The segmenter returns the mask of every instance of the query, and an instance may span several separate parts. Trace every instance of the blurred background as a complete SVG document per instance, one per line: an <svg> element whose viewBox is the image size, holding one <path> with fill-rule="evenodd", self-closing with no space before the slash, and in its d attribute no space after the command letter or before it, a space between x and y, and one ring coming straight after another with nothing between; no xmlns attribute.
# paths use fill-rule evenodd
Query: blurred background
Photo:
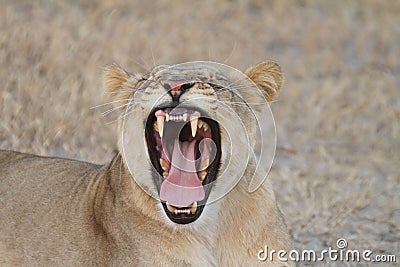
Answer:
<svg viewBox="0 0 400 267"><path fill-rule="evenodd" d="M293 239L293 249L323 249L335 246L337 238L346 238L349 249L370 249L376 254L395 254L400 262L400 79L400 1L367 0L363 1L216 1L101 1L0 0L0 148L46 155L68 157L102 164L111 159L117 140L115 115L101 116L103 109L94 107L105 102L101 81L102 66L115 62L131 72L144 72L157 64L166 64L197 60L210 60L225 63L241 70L265 60L274 60L280 64L285 75L285 82L278 98L272 105L277 127L278 141L276 157L270 176ZM346 266L346 263L328 263L328 266ZM368 265L364 263L352 264L359 266Z"/></svg>

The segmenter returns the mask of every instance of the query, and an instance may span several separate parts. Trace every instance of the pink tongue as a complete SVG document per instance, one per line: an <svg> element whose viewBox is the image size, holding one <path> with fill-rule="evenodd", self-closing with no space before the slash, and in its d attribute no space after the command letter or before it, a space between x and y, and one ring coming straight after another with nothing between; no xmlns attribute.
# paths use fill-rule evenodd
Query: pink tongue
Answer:
<svg viewBox="0 0 400 267"><path fill-rule="evenodd" d="M194 155L195 139L191 143L187 142L182 142L180 149L179 141L175 140L171 164L171 166L168 177L162 183L160 191L160 197L162 201L165 201L176 207L187 207L191 205L196 201L204 200L205 195L205 191L197 175L195 164Z"/></svg>

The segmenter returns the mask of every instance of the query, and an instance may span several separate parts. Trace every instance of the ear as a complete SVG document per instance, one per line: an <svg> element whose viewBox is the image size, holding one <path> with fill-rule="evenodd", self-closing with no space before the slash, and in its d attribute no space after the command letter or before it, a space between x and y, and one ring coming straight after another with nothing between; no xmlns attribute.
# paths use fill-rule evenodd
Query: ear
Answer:
<svg viewBox="0 0 400 267"><path fill-rule="evenodd" d="M136 88L138 82L142 77L139 75L134 75L130 74L116 64L112 64L105 67L103 71L103 85L108 99L113 103L115 107L121 107L121 109L125 107L125 104L127 104L131 95Z"/></svg>
<svg viewBox="0 0 400 267"><path fill-rule="evenodd" d="M268 102L272 101L277 95L280 89L283 82L283 75L279 65L273 62L264 62L249 68L244 72L258 87L263 93Z"/></svg>

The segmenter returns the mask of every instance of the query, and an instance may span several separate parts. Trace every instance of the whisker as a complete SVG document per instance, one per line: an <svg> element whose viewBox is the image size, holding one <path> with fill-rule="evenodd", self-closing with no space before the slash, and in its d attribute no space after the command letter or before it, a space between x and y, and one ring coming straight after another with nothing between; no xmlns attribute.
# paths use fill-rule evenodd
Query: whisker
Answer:
<svg viewBox="0 0 400 267"><path fill-rule="evenodd" d="M119 110L119 109L124 107L130 105L131 102L128 102L128 103L115 107L112 108L106 111L101 113L102 116L104 117L115 111Z"/></svg>
<svg viewBox="0 0 400 267"><path fill-rule="evenodd" d="M241 105L245 106L254 105L266 105L264 104L269 103L268 104L276 102L278 100L274 100L269 102L265 101L267 102L247 102L243 101L244 102L238 102L225 100L221 100L221 102L234 105L239 105L237 106Z"/></svg>
<svg viewBox="0 0 400 267"><path fill-rule="evenodd" d="M152 43L150 43L151 56L152 56L153 63L153 67L156 67L157 65L155 60L154 53L152 46Z"/></svg>
<svg viewBox="0 0 400 267"><path fill-rule="evenodd" d="M206 47L208 48L208 61L211 61L212 57L213 59L212 54L211 47L210 46Z"/></svg>
<svg viewBox="0 0 400 267"><path fill-rule="evenodd" d="M230 104L240 106L258 105L262 105L264 103L252 103L242 102L238 102L226 101L222 100L221 102L228 104Z"/></svg>
<svg viewBox="0 0 400 267"><path fill-rule="evenodd" d="M121 113L116 119L106 123L107 124L111 124L123 119L130 114L135 111L141 108L139 105L138 107L136 107L133 109L129 109L129 112L126 111Z"/></svg>
<svg viewBox="0 0 400 267"><path fill-rule="evenodd" d="M107 105L111 105L115 103L127 101L128 100L128 101L130 100L134 100L132 99L128 98L130 99L117 100L108 102L106 103L101 104L91 107L90 108L90 109L94 109Z"/></svg>
<svg viewBox="0 0 400 267"><path fill-rule="evenodd" d="M134 63L141 68L144 73L150 72L150 70L144 66L143 65L145 64L142 64L135 60L131 58L128 60Z"/></svg>
<svg viewBox="0 0 400 267"><path fill-rule="evenodd" d="M135 109L130 109L128 112L128 110L121 114L120 115L118 118L119 119L123 119L132 113L136 111L142 107L139 106L137 107L133 108Z"/></svg>
<svg viewBox="0 0 400 267"><path fill-rule="evenodd" d="M227 58L223 61L224 64L228 63L227 62L233 54L234 51L236 47L237 42L235 41L234 43L231 51Z"/></svg>
<svg viewBox="0 0 400 267"><path fill-rule="evenodd" d="M133 92L136 90L134 89L118 89L118 92ZM110 94L113 94L115 92L110 92Z"/></svg>
<svg viewBox="0 0 400 267"><path fill-rule="evenodd" d="M144 57L140 57L141 62L142 60L143 65L145 65L147 69L150 69L148 70L152 69L151 64L146 63L146 61L142 58ZM150 67L151 68L148 67L149 65Z"/></svg>

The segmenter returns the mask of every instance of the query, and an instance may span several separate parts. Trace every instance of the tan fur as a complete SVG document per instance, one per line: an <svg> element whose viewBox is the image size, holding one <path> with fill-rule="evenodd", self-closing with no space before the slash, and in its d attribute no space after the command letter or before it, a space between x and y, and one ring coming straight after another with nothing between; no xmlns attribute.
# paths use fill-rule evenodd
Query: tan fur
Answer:
<svg viewBox="0 0 400 267"><path fill-rule="evenodd" d="M277 206L270 182L266 182L256 191L250 194L247 190L248 173L228 195L205 208L208 213L202 214L200 219L207 223L183 226L171 225L162 214L159 202L143 191L132 177L127 167L129 163L122 153L117 153L110 163L103 166L65 159L48 158L8 151L0 151L0 266L40 265L55 266L233 266L285 266L289 263L258 262L257 252L267 245L270 249L290 251L289 237L281 214ZM131 94L124 89L136 90L139 86L140 75L133 76L113 65L106 68L104 76L106 90L110 93L113 101L126 100ZM261 64L246 72L255 83L266 91L271 100L273 93L278 91L282 81L282 76L274 64ZM255 161L251 158L248 165L248 172L254 169Z"/></svg>
<svg viewBox="0 0 400 267"><path fill-rule="evenodd" d="M103 74L103 85L108 98L115 103L115 106L120 107L117 109L123 109L129 101L129 97L140 79L140 75L132 75L128 73L124 70L115 64L112 64L105 67ZM124 90L116 90L116 88L124 88Z"/></svg>
<svg viewBox="0 0 400 267"><path fill-rule="evenodd" d="M252 67L246 70L245 73L259 88L263 90L267 101L272 101L277 95L282 85L283 81L283 76L280 69L279 65L273 62L263 62L254 67Z"/></svg>

